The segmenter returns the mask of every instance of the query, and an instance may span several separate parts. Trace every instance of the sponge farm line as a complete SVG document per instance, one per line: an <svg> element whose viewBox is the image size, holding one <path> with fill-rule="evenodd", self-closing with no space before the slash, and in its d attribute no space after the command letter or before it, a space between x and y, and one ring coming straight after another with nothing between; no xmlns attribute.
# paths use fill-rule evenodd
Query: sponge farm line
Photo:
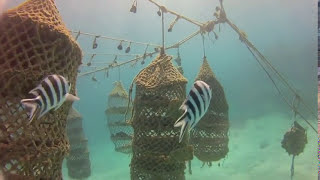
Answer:
<svg viewBox="0 0 320 180"><path fill-rule="evenodd" d="M119 42L118 49L122 51L124 43L129 43L125 50L126 54L100 53L84 53L84 55L88 55L90 58L86 65L85 63L80 67L90 67L94 69L86 72L79 72L78 77L81 77L103 71L108 72L108 70L114 68L130 64L135 65L139 60L143 65L145 59L159 53L161 50L178 49L178 58L179 56L179 47L193 38L198 35L202 35L203 39L205 34L209 35L210 33L214 34L215 40L219 39L217 33L214 31L217 25L224 24L228 25L239 35L239 39L251 53L259 65L266 74L276 89L277 92L285 103L290 107L293 113L300 116L313 130L316 134L317 131L313 124L311 124L307 118L302 112L307 112L316 120L317 116L312 109L298 93L294 87L272 64L254 45L248 38L247 34L230 20L227 15L223 5L223 0L219 0L220 6L215 7L214 17L216 19L205 22L200 22L173 11L153 0L147 0L151 3L159 7L158 15L163 17L165 13L170 14L176 17L173 22L169 25L168 32L172 32L174 26L178 20L182 19L187 22L199 27L199 29L178 42L168 46L161 45L152 43L140 42L96 34L73 30L69 31L74 35L76 40L81 35L93 37L94 38L92 48L94 49L98 47L97 40L98 39L110 40ZM145 50L143 54L129 54L130 48L132 44L146 46ZM98 66L92 66L93 60L95 56L112 56L115 58L111 61L101 62L97 62ZM135 0L129 12L136 13L136 2ZM131 58L121 62L117 61L120 56ZM285 93L283 89L279 88L279 86L284 87L290 91ZM153 47L153 51L148 51L149 47ZM164 34L164 30L162 30L162 34Z"/></svg>

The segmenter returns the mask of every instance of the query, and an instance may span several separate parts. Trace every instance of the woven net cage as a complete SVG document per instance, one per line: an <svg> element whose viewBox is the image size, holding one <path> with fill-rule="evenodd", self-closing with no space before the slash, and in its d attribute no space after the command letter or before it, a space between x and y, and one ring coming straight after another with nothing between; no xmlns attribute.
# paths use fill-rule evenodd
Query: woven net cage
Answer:
<svg viewBox="0 0 320 180"><path fill-rule="evenodd" d="M305 146L307 143L307 135L305 129L296 121L294 121L293 127L288 131L285 134L281 143L282 144L282 148L284 148L289 155L292 155L297 156L304 151Z"/></svg>
<svg viewBox="0 0 320 180"><path fill-rule="evenodd" d="M115 82L114 84L115 86L111 93L109 94L108 99L108 106L105 112L105 113L107 117L107 127L109 128L111 136L111 139L115 146L115 151L123 153L128 154L132 153L132 143L133 129L129 123L129 121L124 119L127 111L127 108L129 99L128 94L124 88L121 82ZM129 118L131 117L131 106L129 106L128 113L126 117Z"/></svg>
<svg viewBox="0 0 320 180"><path fill-rule="evenodd" d="M91 163L89 158L88 141L85 137L84 131L82 127L82 118L80 114L73 108L71 108L67 119L67 133L70 144L70 152L68 156L66 157L67 163L68 173L69 177L73 178L74 179L83 179L88 178L91 174Z"/></svg>
<svg viewBox="0 0 320 180"><path fill-rule="evenodd" d="M211 68L210 67L206 58L204 58L200 71L195 80L201 80L207 83L212 89L212 97L209 108L206 113L198 123L194 129L190 133L190 142L194 147L194 155L200 160L205 163L211 164L212 161L217 161L225 157L229 151L228 146L228 142L229 140L228 135L229 125L228 108L228 104L226 100L223 88L219 82L216 78Z"/></svg>
<svg viewBox="0 0 320 180"><path fill-rule="evenodd" d="M140 72L135 79L136 87L135 97L133 107L132 125L134 130L133 142L132 144L133 154L130 165L131 169L131 179L136 180L168 180L185 179L184 175L185 161L193 159L192 146L187 146L187 137L180 144L178 141L180 128L174 128L174 123L182 113L178 109L184 100L186 96L185 90L187 81L171 63L172 56L162 55L154 59L151 64Z"/></svg>
<svg viewBox="0 0 320 180"><path fill-rule="evenodd" d="M19 6L4 13L0 18L0 168L7 179L62 179L61 167L64 156L69 152L69 145L65 131L67 115L71 106L71 102L66 102L56 111L48 113L40 119L34 121L28 126L28 121L27 112L21 107L20 100L24 98L29 98L28 93L31 89L35 88L44 77L50 74L59 74L67 78L72 85L71 93L74 94L74 90L77 74L77 70L82 58L81 50L68 31L63 23L53 0L29 0Z"/></svg>
<svg viewBox="0 0 320 180"><path fill-rule="evenodd" d="M181 74L184 74L184 71L182 66L178 66L177 69Z"/></svg>

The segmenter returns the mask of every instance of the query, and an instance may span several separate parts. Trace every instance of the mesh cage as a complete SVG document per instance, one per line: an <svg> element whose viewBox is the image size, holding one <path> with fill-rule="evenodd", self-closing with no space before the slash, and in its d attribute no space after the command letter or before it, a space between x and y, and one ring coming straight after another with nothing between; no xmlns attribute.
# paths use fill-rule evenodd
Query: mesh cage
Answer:
<svg viewBox="0 0 320 180"><path fill-rule="evenodd" d="M133 130L129 122L124 119L127 110L128 100L129 102L128 94L124 88L121 82L114 82L115 86L111 93L109 94L108 99L108 106L105 112L105 113L107 117L107 127L109 128L111 135L111 139L115 146L115 151L120 152L127 154L133 153L132 152L132 142ZM131 118L131 111L132 107L130 106L128 110L127 118Z"/></svg>
<svg viewBox="0 0 320 180"><path fill-rule="evenodd" d="M26 111L20 106L20 100L24 98L28 98L27 94L31 89L35 88L44 77L50 74L59 74L67 78L71 83L73 87L71 91L74 95L74 90L77 74L77 70L82 58L81 51L77 43L73 39L64 25L53 0L29 0L22 4L16 8L9 10L2 15L0 22L0 167L7 179L62 179L61 167L64 156L69 152L69 145L65 131L67 115L71 105L68 101L57 110L28 125L28 119Z"/></svg>
<svg viewBox="0 0 320 180"><path fill-rule="evenodd" d="M84 179L90 176L91 174L91 165L89 157L88 145L88 141L85 137L84 132L82 126L82 118L80 114L73 108L71 108L67 119L67 133L70 144L70 152L68 156L66 157L67 163L68 173L69 177L76 179Z"/></svg>
<svg viewBox="0 0 320 180"><path fill-rule="evenodd" d="M190 133L190 142L194 147L194 154L197 158L203 162L211 163L213 161L217 161L225 157L229 151L228 146L228 140L229 142L228 133L229 128L228 109L228 105L225 96L223 88L219 82L216 78L211 68L210 67L206 58L204 58L201 68L196 80L201 80L207 83L212 89L212 97L209 108L206 113L198 123L194 129Z"/></svg>
<svg viewBox="0 0 320 180"><path fill-rule="evenodd" d="M296 121L294 121L293 127L287 132L285 134L281 143L282 144L282 148L284 148L289 155L292 155L297 156L301 153L302 153L307 143L307 135L305 129Z"/></svg>
<svg viewBox="0 0 320 180"><path fill-rule="evenodd" d="M183 113L178 110L186 96L185 90L187 81L171 63L172 56L162 55L154 59L151 64L141 71L136 78L136 91L133 108L132 124L134 131L133 142L132 146L133 154L130 165L131 169L131 180L180 180L185 179L184 175L185 161L193 159L192 150L194 150L187 145L187 137L180 144L178 141L180 129L173 126L178 117Z"/></svg>

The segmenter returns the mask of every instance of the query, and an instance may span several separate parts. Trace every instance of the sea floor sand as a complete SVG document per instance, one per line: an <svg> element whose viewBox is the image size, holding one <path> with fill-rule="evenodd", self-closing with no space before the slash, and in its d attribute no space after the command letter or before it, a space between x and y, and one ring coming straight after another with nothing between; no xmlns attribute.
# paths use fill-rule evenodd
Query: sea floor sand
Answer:
<svg viewBox="0 0 320 180"><path fill-rule="evenodd" d="M214 179L223 180L281 180L290 179L291 158L281 146L281 141L285 132L291 128L292 121L284 116L277 114L255 119L248 119L241 128L233 127L231 121L229 148L230 150L226 159L220 161L221 167L218 166L218 162L213 163L212 167L205 166L201 169L202 163L195 158L192 162L192 175L188 175L188 170L185 171L187 180L210 180ZM90 153L92 173L88 180L111 180L116 179L123 180L130 179L130 172L129 165L131 157L120 153L114 152L112 144L107 145L107 143L90 147ZM305 148L304 152L295 158L295 167L294 180L306 180L317 179L318 176L317 171L318 167L317 152L317 134L307 128L308 139L308 143ZM63 170L65 180L68 180L66 165ZM307 127L303 121L298 121L302 126Z"/></svg>

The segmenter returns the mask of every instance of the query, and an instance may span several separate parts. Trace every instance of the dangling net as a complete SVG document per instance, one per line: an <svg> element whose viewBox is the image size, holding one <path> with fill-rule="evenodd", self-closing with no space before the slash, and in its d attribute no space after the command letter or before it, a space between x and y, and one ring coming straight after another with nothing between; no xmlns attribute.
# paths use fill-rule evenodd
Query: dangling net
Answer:
<svg viewBox="0 0 320 180"><path fill-rule="evenodd" d="M62 162L69 149L69 145L65 131L67 116L71 103L67 102L56 111L50 113L28 125L28 119L26 111L21 107L20 100L24 98L28 98L28 92L37 86L40 81L46 76L50 74L59 74L67 78L72 83L72 87L71 93L74 93L75 81L76 83L77 70L82 58L81 51L78 45L73 39L64 25L53 0L29 0L16 8L9 10L2 15L0 21L0 166L3 173L7 179L61 179L62 175L61 170Z"/></svg>
<svg viewBox="0 0 320 180"><path fill-rule="evenodd" d="M84 132L82 126L82 118L80 114L73 108L71 108L69 112L68 118L67 121L67 133L70 144L70 152L68 156L66 157L67 163L68 173L69 177L76 179L83 179L88 178L91 174L91 165L89 157L88 142L88 141L85 137Z"/></svg>
<svg viewBox="0 0 320 180"><path fill-rule="evenodd" d="M282 148L284 148L289 155L292 155L297 156L301 153L303 152L304 148L307 143L307 135L305 129L296 121L294 121L294 124L292 128L287 132L285 134L281 143L282 144Z"/></svg>
<svg viewBox="0 0 320 180"><path fill-rule="evenodd" d="M296 121L294 121L294 123L291 129L287 132L285 134L281 143L282 144L282 148L284 148L289 155L292 155L291 172L291 179L293 179L294 173L294 160L296 156L297 156L304 151L305 146L307 143L307 135L305 129Z"/></svg>
<svg viewBox="0 0 320 180"><path fill-rule="evenodd" d="M151 64L141 71L135 79L136 85L136 91L133 109L133 115L132 124L134 131L133 142L132 146L133 154L131 161L131 180L152 180L157 179L162 180L180 180L184 179L185 161L193 159L192 148L187 145L187 137L180 143L178 143L180 128L174 128L174 124L177 119L182 113L178 109L184 100L186 96L185 90L187 81L171 63L172 56L163 55L156 58Z"/></svg>
<svg viewBox="0 0 320 180"><path fill-rule="evenodd" d="M213 161L217 161L225 157L229 151L228 146L228 140L229 142L228 133L229 128L228 109L228 105L225 96L223 88L219 82L216 78L211 68L210 67L206 58L205 57L199 73L196 80L201 80L207 83L212 89L212 97L209 108L206 113L198 123L194 129L190 133L190 142L194 147L194 154L197 158L203 162L207 163L211 163Z"/></svg>
<svg viewBox="0 0 320 180"><path fill-rule="evenodd" d="M132 153L132 143L133 129L127 120L124 119L126 111L127 111L128 100L128 94L124 88L121 82L115 82L115 86L111 93L109 94L108 99L108 106L105 112L107 117L107 127L109 128L111 135L111 139L115 146L115 151L120 152L127 154ZM132 107L130 106L128 110L129 114L126 116L131 119L131 111Z"/></svg>

